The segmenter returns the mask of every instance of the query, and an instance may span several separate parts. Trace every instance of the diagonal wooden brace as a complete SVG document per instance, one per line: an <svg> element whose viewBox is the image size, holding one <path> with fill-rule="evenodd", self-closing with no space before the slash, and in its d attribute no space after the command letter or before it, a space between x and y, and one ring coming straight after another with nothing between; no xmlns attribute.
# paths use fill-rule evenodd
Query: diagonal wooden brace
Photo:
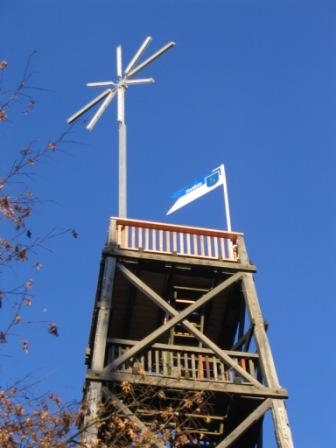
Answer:
<svg viewBox="0 0 336 448"><path fill-rule="evenodd" d="M234 351L243 350L241 347L244 344L248 346L249 346L250 342L251 338L252 339L254 329L254 325L253 323L247 332L234 344L234 346L230 349ZM247 351L249 349L245 347L245 351Z"/></svg>
<svg viewBox="0 0 336 448"><path fill-rule="evenodd" d="M260 404L251 414L247 417L220 443L215 448L225 448L230 447L232 443L236 441L251 425L261 418L264 414L272 405L272 399L267 399Z"/></svg>
<svg viewBox="0 0 336 448"><path fill-rule="evenodd" d="M139 429L144 432L148 431L147 427L128 407L128 406L124 404L122 400L121 400L105 387L103 389L104 394L107 395L112 402L113 406L121 412L123 416L127 418ZM154 443L154 448L165 448L165 443L153 434L152 438Z"/></svg>
<svg viewBox="0 0 336 448"><path fill-rule="evenodd" d="M180 313L171 306L154 291L126 267L118 263L117 267L129 281L155 303L170 315L174 317L124 353L105 367L102 372L114 370L137 353L143 350L154 343L161 335L177 324L181 322L189 332L193 334L196 338L215 353L223 362L231 367L241 376L250 383L260 388L264 388L264 386L245 370L239 366L239 364L223 351L212 341L201 332L185 318L200 307L212 299L226 288L243 278L241 273L237 273L232 276L205 294L199 299Z"/></svg>

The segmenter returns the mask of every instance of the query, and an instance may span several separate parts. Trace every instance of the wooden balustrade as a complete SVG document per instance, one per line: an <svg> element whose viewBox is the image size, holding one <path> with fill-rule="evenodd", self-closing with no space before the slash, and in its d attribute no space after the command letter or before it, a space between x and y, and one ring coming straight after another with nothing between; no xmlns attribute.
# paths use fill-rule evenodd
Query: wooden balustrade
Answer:
<svg viewBox="0 0 336 448"><path fill-rule="evenodd" d="M238 261L237 238L242 233L222 231L213 229L200 228L136 220L117 218L112 218L110 229L109 241L114 241L119 248L134 251L141 251L182 256L212 259L220 259L234 261Z"/></svg>
<svg viewBox="0 0 336 448"><path fill-rule="evenodd" d="M132 374L157 376L191 380L233 383L238 381L242 383L249 384L237 375L233 369L222 362L207 349L195 347L180 346L156 343L140 357L132 358L130 360L118 367L118 371ZM255 378L257 377L258 360L259 356L256 354L244 352L224 351L245 370ZM108 339L108 340L108 362L112 362L126 351L138 341L115 339Z"/></svg>

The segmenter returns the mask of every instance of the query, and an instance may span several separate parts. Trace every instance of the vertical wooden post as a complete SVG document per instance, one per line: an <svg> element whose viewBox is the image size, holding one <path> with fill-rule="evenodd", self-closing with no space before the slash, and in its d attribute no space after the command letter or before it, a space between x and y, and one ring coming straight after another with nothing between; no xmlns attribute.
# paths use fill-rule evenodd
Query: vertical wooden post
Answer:
<svg viewBox="0 0 336 448"><path fill-rule="evenodd" d="M238 235L237 238L237 250L239 259L241 263L245 264L249 264L249 260L247 252L245 243L244 238L242 235Z"/></svg>
<svg viewBox="0 0 336 448"><path fill-rule="evenodd" d="M106 257L104 264L104 272L102 282L100 298L96 305L98 308L98 312L96 330L92 350L92 355L91 368L99 371L104 368L109 319L111 306L113 285L115 272L116 261L114 257ZM89 445L97 441L97 429L95 425L90 426L90 422L95 419L98 413L98 408L102 398L102 382L89 381L86 393L86 398L89 408L89 412L84 421L84 428L88 428L83 432L82 443ZM110 229L109 236L112 240L108 242L113 244L113 240L115 236L115 230Z"/></svg>
<svg viewBox="0 0 336 448"><path fill-rule="evenodd" d="M120 225L118 230L117 227L117 223L116 219L112 218L110 218L109 226L108 231L107 244L109 245L113 245L117 246L118 244L118 240L121 241L121 239L122 238L118 237L117 232L119 231L120 227Z"/></svg>
<svg viewBox="0 0 336 448"><path fill-rule="evenodd" d="M254 337L260 358L260 364L263 375L267 383L267 386L275 390L281 388L276 371L275 366L262 315L252 274L246 272L243 277L242 286L247 309L252 323L254 324ZM294 445L288 419L284 400L280 399L272 399L272 413L278 448L294 448ZM239 237L238 246L241 263L248 264L249 262L243 237Z"/></svg>

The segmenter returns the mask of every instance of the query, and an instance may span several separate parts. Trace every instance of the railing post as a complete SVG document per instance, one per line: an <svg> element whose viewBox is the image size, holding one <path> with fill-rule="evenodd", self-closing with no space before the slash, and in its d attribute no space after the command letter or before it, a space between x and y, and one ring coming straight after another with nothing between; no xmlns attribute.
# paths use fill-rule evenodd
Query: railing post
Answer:
<svg viewBox="0 0 336 448"><path fill-rule="evenodd" d="M117 246L117 220L114 218L110 218L110 220L108 232L108 236L107 243L108 245Z"/></svg>
<svg viewBox="0 0 336 448"><path fill-rule="evenodd" d="M247 253L245 242L243 235L238 235L237 238L237 246L238 258L240 262L244 264L248 264L250 263L249 260Z"/></svg>

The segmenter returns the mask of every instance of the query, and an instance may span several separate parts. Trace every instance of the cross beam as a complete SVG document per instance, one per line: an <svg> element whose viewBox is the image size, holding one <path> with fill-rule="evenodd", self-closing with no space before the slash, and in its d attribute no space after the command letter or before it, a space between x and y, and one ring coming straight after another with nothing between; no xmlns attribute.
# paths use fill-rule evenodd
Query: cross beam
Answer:
<svg viewBox="0 0 336 448"><path fill-rule="evenodd" d="M260 404L256 409L237 426L222 442L218 444L216 448L225 448L230 447L232 443L236 441L251 425L261 418L264 414L272 405L272 399L267 399Z"/></svg>
<svg viewBox="0 0 336 448"><path fill-rule="evenodd" d="M265 387L222 350L212 341L187 320L185 318L200 307L207 303L221 292L242 278L242 274L238 272L205 294L199 299L180 313L171 306L161 297L132 272L120 263L116 266L128 280L150 299L173 318L157 329L109 364L102 371L106 372L117 369L120 365L124 363L134 355L151 345L164 333L177 324L181 322L187 330L191 333L202 343L214 352L224 363L228 365L247 381L257 387L264 389Z"/></svg>
<svg viewBox="0 0 336 448"><path fill-rule="evenodd" d="M288 397L288 393L286 389L276 389L255 387L254 385L229 382L206 380L201 381L185 379L178 377L165 377L160 375L150 374L134 374L121 371L113 372L104 372L92 370L87 370L86 379L96 383L107 382L119 383L126 381L130 383L162 388L185 390L203 391L212 392L217 392L227 394L235 394L257 398L275 398L277 402Z"/></svg>

